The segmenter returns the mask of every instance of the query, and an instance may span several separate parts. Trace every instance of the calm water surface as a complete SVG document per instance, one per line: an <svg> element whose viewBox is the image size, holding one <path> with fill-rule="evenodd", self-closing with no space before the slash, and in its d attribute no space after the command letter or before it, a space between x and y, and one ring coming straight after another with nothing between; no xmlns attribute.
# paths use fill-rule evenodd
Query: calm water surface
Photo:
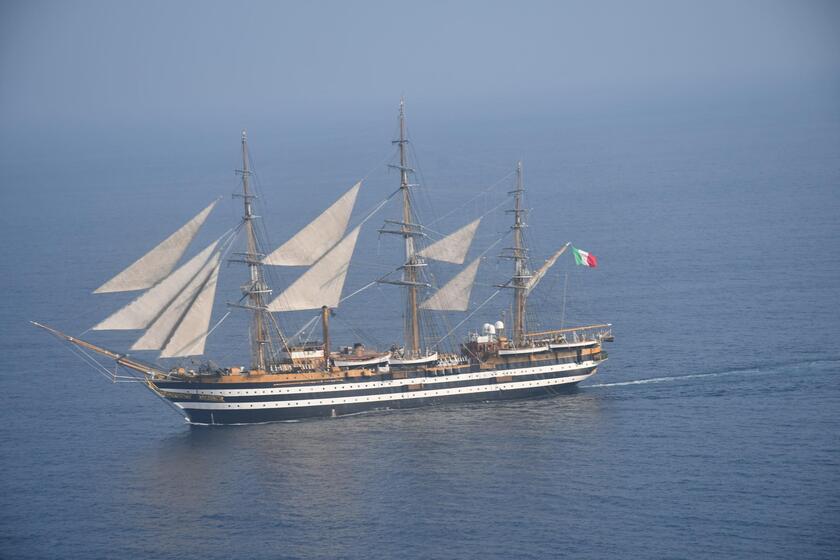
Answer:
<svg viewBox="0 0 840 560"><path fill-rule="evenodd" d="M2 160L3 185L0 434L0 556L8 558L541 558L559 556L582 558L836 558L840 553L840 368L838 304L840 300L840 119L836 111L647 119L501 122L477 128L411 122L429 199L450 201L428 214L444 231L502 201L506 185L472 202L470 197L507 173L516 157L524 158L536 262L567 239L599 256L599 270L577 270L567 262L540 286L536 324L613 322L617 338L600 373L571 395L542 400L450 406L412 411L372 413L332 420L209 429L191 428L147 390L128 384L111 385L53 340L25 324L35 318L79 334L126 300L120 296L95 298L89 292L214 197L236 189L238 134L177 151L127 138L98 153L20 154ZM381 169L392 130L388 128L354 136L348 130L291 142L273 130L254 130L252 140L266 215L279 217L268 225L268 236L280 242L367 171L374 169L358 206L367 209L394 189L397 178ZM372 289L338 314L335 335L350 343L361 324L370 343L389 344L401 321L397 306L383 307L393 291ZM394 254L389 240L377 240L376 223L364 237L347 287L360 287ZM233 316L208 343L211 355L224 363L246 360L241 318ZM486 298L506 264L490 260L473 300ZM476 244L485 247L508 225L504 214L488 218ZM226 199L206 237L218 233L241 212ZM477 313L460 332L497 317L504 303ZM125 349L130 335L94 333L95 340ZM234 293L242 272L231 266L228 288ZM277 271L281 283L300 271ZM564 309L562 293L567 271L569 295ZM289 329L307 319L284 318ZM464 204L462 215L445 215Z"/></svg>

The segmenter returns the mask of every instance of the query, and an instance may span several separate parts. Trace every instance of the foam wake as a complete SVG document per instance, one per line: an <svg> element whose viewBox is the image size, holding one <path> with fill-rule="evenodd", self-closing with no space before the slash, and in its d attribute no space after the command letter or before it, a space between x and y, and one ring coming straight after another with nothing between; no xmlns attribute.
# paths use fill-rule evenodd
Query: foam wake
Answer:
<svg viewBox="0 0 840 560"><path fill-rule="evenodd" d="M722 377L736 375L765 374L777 372L783 368L789 368L794 366L803 367L825 364L835 364L840 363L839 359L830 359L807 362L799 362L788 364L779 364L772 366L739 369L726 371L683 375L658 377L627 381L586 385L581 385L582 388L595 388L662 383L692 379Z"/></svg>

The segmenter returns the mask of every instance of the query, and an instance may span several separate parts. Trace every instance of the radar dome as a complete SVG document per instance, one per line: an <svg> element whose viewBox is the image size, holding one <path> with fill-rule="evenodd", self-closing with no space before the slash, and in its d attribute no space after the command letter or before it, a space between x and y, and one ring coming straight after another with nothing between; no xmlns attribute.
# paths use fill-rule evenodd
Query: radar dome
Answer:
<svg viewBox="0 0 840 560"><path fill-rule="evenodd" d="M486 322L483 326L483 333L486 335L490 335L495 334L495 327L491 324Z"/></svg>
<svg viewBox="0 0 840 560"><path fill-rule="evenodd" d="M495 329L498 331L502 331L504 328L504 323L500 320L495 322Z"/></svg>

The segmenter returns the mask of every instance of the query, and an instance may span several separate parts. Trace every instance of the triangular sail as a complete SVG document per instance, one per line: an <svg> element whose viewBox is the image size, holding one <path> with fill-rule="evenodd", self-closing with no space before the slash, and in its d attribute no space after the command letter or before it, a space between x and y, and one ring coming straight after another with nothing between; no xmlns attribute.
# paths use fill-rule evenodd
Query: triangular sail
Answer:
<svg viewBox="0 0 840 560"><path fill-rule="evenodd" d="M463 264L470 246L480 222L481 217L440 240L419 251L418 255L429 259L457 264Z"/></svg>
<svg viewBox="0 0 840 560"><path fill-rule="evenodd" d="M219 264L221 259L220 254L217 252L206 262L199 273L195 275L182 291L152 323L146 331L134 344L130 349L134 350L156 350L161 349L165 346L187 311Z"/></svg>
<svg viewBox="0 0 840 560"><path fill-rule="evenodd" d="M92 330L124 330L145 329L155 320L184 289L199 272L207 261L220 241L216 240L160 282L127 305L117 311L93 327Z"/></svg>
<svg viewBox="0 0 840 560"><path fill-rule="evenodd" d="M344 283L359 232L360 225L353 230L266 307L271 312L317 309L323 306L337 307L339 302Z"/></svg>
<svg viewBox="0 0 840 560"><path fill-rule="evenodd" d="M305 266L312 265L324 255L341 239L345 232L361 185L359 181L326 210L285 243L264 258L263 264L282 266Z"/></svg>
<svg viewBox="0 0 840 560"><path fill-rule="evenodd" d="M419 306L423 309L443 311L466 311L469 306L469 300L471 291L477 272L481 258L479 257L472 262L424 302Z"/></svg>
<svg viewBox="0 0 840 560"><path fill-rule="evenodd" d="M555 264L557 260L567 249L570 245L569 242L557 251L548 259L545 262L535 273L533 273L526 283L525 290L526 295L530 293L540 281L551 267Z"/></svg>
<svg viewBox="0 0 840 560"><path fill-rule="evenodd" d="M214 201L179 229L135 262L93 292L100 293L132 291L150 288L170 274L179 260L218 201Z"/></svg>
<svg viewBox="0 0 840 560"><path fill-rule="evenodd" d="M219 261L211 272L205 283L184 315L160 354L160 358L168 358L190 356L203 354L210 323L220 265Z"/></svg>

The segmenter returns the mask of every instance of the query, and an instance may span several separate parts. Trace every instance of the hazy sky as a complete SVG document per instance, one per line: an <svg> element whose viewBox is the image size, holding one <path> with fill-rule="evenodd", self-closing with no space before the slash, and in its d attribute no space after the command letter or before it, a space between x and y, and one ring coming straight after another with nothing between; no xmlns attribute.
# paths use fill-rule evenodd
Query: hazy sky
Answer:
<svg viewBox="0 0 840 560"><path fill-rule="evenodd" d="M448 112L456 108L495 112L597 97L608 101L683 91L697 92L788 83L820 81L836 87L840 80L840 2L797 0L784 1L538 2L341 2L3 1L0 5L0 109L3 127L95 124L186 123L215 118L245 121L256 118L337 118L341 115L387 110L391 119L396 98L403 93L416 102Z"/></svg>

